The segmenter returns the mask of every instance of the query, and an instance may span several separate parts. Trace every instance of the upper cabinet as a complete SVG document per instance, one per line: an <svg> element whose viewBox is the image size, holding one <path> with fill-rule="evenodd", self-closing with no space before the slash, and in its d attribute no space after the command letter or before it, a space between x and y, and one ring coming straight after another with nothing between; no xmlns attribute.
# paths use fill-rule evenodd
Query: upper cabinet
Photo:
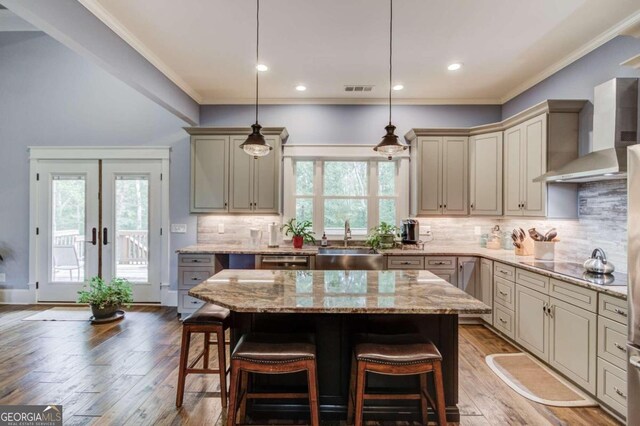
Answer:
<svg viewBox="0 0 640 426"><path fill-rule="evenodd" d="M502 215L503 207L503 136L502 132L494 132L488 134L472 136L469 141L470 216L497 216Z"/></svg>
<svg viewBox="0 0 640 426"><path fill-rule="evenodd" d="M284 128L263 128L266 142L274 148L267 156L255 158L245 153L240 147L251 130L242 128L197 128L185 128L191 135L191 213L245 213L278 214L280 209L282 146L288 135Z"/></svg>
<svg viewBox="0 0 640 426"><path fill-rule="evenodd" d="M547 100L500 122L469 128L449 128L413 129L404 136L411 145L411 214L420 216L435 215L509 216L564 218L576 218L578 213L577 184L536 182L536 178L578 157L578 116L587 101L581 100Z"/></svg>
<svg viewBox="0 0 640 426"><path fill-rule="evenodd" d="M416 163L413 168L414 178L412 182L417 182L417 215L467 215L468 208L468 137L422 137L417 139L412 148L412 159Z"/></svg>

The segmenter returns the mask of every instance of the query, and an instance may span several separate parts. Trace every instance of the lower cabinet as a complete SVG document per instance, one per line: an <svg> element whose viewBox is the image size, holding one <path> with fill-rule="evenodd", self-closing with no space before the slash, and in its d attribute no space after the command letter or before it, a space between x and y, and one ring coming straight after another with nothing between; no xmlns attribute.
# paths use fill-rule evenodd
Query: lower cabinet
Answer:
<svg viewBox="0 0 640 426"><path fill-rule="evenodd" d="M597 315L593 313L551 297L550 304L550 327L549 364L589 392L595 395L596 391Z"/></svg>
<svg viewBox="0 0 640 426"><path fill-rule="evenodd" d="M516 283L515 302L515 313L516 317L515 328L515 341L546 362L549 360L549 317L547 314L547 310L549 303L549 296L523 286Z"/></svg>
<svg viewBox="0 0 640 426"><path fill-rule="evenodd" d="M187 294L189 290L201 282L204 281L217 272L222 269L216 260L215 255L199 254L178 254L178 304L177 309L179 314L183 317L194 312L204 304L204 302Z"/></svg>
<svg viewBox="0 0 640 426"><path fill-rule="evenodd" d="M480 269L479 288L477 294L477 298L490 307L493 307L493 261L484 258L480 260ZM487 323L493 326L493 314L484 314L481 318Z"/></svg>

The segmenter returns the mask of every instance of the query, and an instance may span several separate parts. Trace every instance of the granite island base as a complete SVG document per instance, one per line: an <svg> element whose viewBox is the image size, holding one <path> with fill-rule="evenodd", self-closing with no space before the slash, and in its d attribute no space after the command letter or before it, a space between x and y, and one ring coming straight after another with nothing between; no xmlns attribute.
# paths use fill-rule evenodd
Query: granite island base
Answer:
<svg viewBox="0 0 640 426"><path fill-rule="evenodd" d="M226 307L232 311L232 348L243 333L254 331L282 333L311 332L316 336L320 402L322 419L345 419L352 346L355 334L362 333L399 334L418 333L434 342L443 356L443 370L448 421L459 421L458 398L458 315L466 313L490 313L490 308L464 292L427 271L296 271L224 270L190 290L188 295ZM284 419L289 417L304 418L308 415L308 404L301 400L299 404L276 400L267 402L252 401L247 413L254 418ZM375 419L407 420L419 418L418 405L409 401L381 400L366 404L365 413L375 413ZM304 392L306 381L304 375L256 376L250 382L250 387L257 391L278 389L284 392ZM368 384L371 388L383 392L397 390L418 389L418 378L409 376L394 377L369 375Z"/></svg>

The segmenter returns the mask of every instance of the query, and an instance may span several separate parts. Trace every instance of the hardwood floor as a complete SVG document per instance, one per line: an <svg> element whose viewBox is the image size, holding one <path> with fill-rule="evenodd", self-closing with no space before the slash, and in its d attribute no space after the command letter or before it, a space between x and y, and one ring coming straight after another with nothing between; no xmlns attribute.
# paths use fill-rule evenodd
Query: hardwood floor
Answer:
<svg viewBox="0 0 640 426"><path fill-rule="evenodd" d="M128 311L126 320L117 323L98 325L74 321L22 321L22 319L50 306L30 306L0 305L0 404L62 404L66 425L224 425L224 417L220 403L217 377L188 376L183 408L174 408L181 325L177 319L175 309L159 307L135 307ZM460 407L462 415L461 425L615 425L619 423L599 408L556 408L533 403L515 393L491 372L483 360L487 354L518 351L514 347L482 326L462 326L460 333Z"/></svg>

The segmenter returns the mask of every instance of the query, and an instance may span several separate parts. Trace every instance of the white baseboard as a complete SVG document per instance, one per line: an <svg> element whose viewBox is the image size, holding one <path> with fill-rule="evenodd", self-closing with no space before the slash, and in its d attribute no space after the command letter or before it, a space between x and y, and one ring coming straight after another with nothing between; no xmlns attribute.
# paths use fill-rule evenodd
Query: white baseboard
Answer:
<svg viewBox="0 0 640 426"><path fill-rule="evenodd" d="M28 289L0 289L0 304L35 304L35 293Z"/></svg>
<svg viewBox="0 0 640 426"><path fill-rule="evenodd" d="M168 286L161 288L161 305L165 306L169 306L176 307L178 303L178 296L176 290L170 290Z"/></svg>

